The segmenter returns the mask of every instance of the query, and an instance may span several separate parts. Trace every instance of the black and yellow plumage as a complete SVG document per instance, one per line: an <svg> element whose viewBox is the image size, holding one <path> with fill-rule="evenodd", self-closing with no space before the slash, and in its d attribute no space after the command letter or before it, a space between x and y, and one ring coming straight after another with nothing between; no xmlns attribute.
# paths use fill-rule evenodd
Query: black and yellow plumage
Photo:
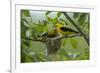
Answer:
<svg viewBox="0 0 100 73"><path fill-rule="evenodd" d="M75 34L80 33L70 28L66 27L65 28L62 24L58 23L55 25L55 27L57 32L61 34L61 36L66 36Z"/></svg>

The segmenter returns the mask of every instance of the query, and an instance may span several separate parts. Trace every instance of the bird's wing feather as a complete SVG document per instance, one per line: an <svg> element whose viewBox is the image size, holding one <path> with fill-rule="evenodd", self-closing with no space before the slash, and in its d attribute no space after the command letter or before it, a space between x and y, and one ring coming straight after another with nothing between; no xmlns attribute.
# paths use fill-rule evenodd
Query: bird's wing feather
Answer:
<svg viewBox="0 0 100 73"><path fill-rule="evenodd" d="M65 32L73 32L78 33L78 32L70 28L64 27L62 27L59 29Z"/></svg>

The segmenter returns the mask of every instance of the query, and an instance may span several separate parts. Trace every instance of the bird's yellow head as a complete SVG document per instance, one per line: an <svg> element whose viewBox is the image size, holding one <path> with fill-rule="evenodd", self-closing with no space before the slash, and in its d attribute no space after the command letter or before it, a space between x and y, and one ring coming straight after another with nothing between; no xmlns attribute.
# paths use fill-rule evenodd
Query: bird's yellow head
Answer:
<svg viewBox="0 0 100 73"><path fill-rule="evenodd" d="M54 26L57 28L59 28L63 26L61 23L58 23Z"/></svg>
<svg viewBox="0 0 100 73"><path fill-rule="evenodd" d="M58 23L55 25L55 29L58 31L60 31L60 28L64 26L60 23Z"/></svg>

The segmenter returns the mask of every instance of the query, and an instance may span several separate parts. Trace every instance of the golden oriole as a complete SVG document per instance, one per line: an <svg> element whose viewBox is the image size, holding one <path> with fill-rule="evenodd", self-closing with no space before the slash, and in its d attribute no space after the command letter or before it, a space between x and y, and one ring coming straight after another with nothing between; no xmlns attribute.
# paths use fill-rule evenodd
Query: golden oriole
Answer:
<svg viewBox="0 0 100 73"><path fill-rule="evenodd" d="M80 33L70 28L66 27L65 28L62 24L58 23L55 25L56 32L57 30L58 34L59 32L61 36L66 36L75 34Z"/></svg>

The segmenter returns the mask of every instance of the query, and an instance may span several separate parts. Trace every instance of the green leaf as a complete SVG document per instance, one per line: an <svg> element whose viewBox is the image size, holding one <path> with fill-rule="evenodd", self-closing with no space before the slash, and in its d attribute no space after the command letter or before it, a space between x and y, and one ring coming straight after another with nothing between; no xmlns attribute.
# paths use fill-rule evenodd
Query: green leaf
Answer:
<svg viewBox="0 0 100 73"><path fill-rule="evenodd" d="M21 18L21 22L26 22L28 25L28 21L24 18Z"/></svg>
<svg viewBox="0 0 100 73"><path fill-rule="evenodd" d="M41 24L44 26L46 26L48 22L47 20L43 20L42 22L41 20Z"/></svg>
<svg viewBox="0 0 100 73"><path fill-rule="evenodd" d="M62 43L63 47L64 45L65 47L68 40L66 39L64 39Z"/></svg>
<svg viewBox="0 0 100 73"><path fill-rule="evenodd" d="M80 25L84 24L86 22L87 14L88 13L81 13L79 17L78 22Z"/></svg>
<svg viewBox="0 0 100 73"><path fill-rule="evenodd" d="M78 45L76 40L74 39L70 39L70 42L73 48L76 49L77 49Z"/></svg>
<svg viewBox="0 0 100 73"><path fill-rule="evenodd" d="M47 25L46 25L42 27L42 31L45 32L47 32L48 28L47 29Z"/></svg>
<svg viewBox="0 0 100 73"><path fill-rule="evenodd" d="M51 13L51 11L47 11L45 14L47 15Z"/></svg>
<svg viewBox="0 0 100 73"><path fill-rule="evenodd" d="M67 20L61 19L59 20L63 22L67 25L69 24L65 21Z"/></svg>
<svg viewBox="0 0 100 73"><path fill-rule="evenodd" d="M24 32L29 28L25 26L23 21L22 23L21 21L21 31Z"/></svg>
<svg viewBox="0 0 100 73"><path fill-rule="evenodd" d="M61 55L61 57L66 57L67 59L68 55L68 54L64 48L60 48L59 51L59 55Z"/></svg>
<svg viewBox="0 0 100 73"><path fill-rule="evenodd" d="M25 16L30 17L30 15L29 10L21 10L21 16Z"/></svg>
<svg viewBox="0 0 100 73"><path fill-rule="evenodd" d="M35 32L37 32L37 33L41 32L41 26L37 26L35 27L34 28Z"/></svg>
<svg viewBox="0 0 100 73"><path fill-rule="evenodd" d="M47 20L53 24L56 24L58 21L58 17L53 18L47 17Z"/></svg>
<svg viewBox="0 0 100 73"><path fill-rule="evenodd" d="M57 12L57 16L60 17L62 13L63 12Z"/></svg>
<svg viewBox="0 0 100 73"><path fill-rule="evenodd" d="M32 34L32 30L30 29L29 28L26 32L26 37L31 37L32 36L31 32Z"/></svg>
<svg viewBox="0 0 100 73"><path fill-rule="evenodd" d="M52 19L52 23L55 24L58 22L58 17L54 17L56 18Z"/></svg>
<svg viewBox="0 0 100 73"><path fill-rule="evenodd" d="M73 14L73 16L75 19L79 17L78 16L81 14L77 12Z"/></svg>
<svg viewBox="0 0 100 73"><path fill-rule="evenodd" d="M48 31L53 30L53 25L49 24L47 24L47 29Z"/></svg>
<svg viewBox="0 0 100 73"><path fill-rule="evenodd" d="M52 19L49 17L47 17L47 20L51 22L52 22Z"/></svg>

